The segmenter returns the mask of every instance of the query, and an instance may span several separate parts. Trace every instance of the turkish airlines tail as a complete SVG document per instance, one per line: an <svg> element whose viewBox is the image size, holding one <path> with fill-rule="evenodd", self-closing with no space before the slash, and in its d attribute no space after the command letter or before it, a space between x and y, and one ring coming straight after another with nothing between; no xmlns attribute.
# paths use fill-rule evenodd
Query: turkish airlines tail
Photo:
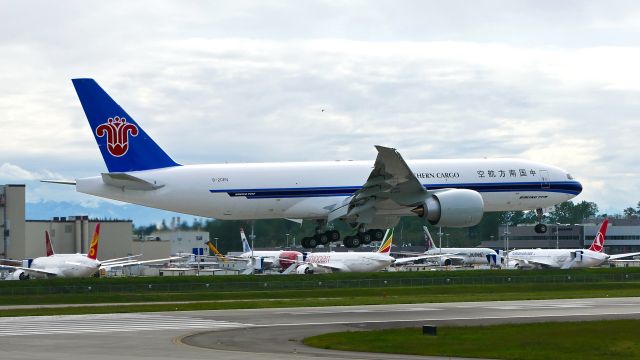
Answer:
<svg viewBox="0 0 640 360"><path fill-rule="evenodd" d="M379 253L388 254L390 253L393 239L393 228L392 228L386 231L384 238L377 252Z"/></svg>
<svg viewBox="0 0 640 360"><path fill-rule="evenodd" d="M608 219L605 219L601 225L599 230L595 237L595 238L589 249L590 250L597 252L603 252L603 249L607 230L608 226Z"/></svg>
<svg viewBox="0 0 640 360"><path fill-rule="evenodd" d="M54 252L51 241L48 231L45 231L45 237L46 255L47 257L50 256L54 255Z"/></svg>
<svg viewBox="0 0 640 360"><path fill-rule="evenodd" d="M109 172L123 172L153 169L178 166L145 132L132 117L127 114L93 79L73 79L72 81L104 160Z"/></svg>
<svg viewBox="0 0 640 360"><path fill-rule="evenodd" d="M99 236L100 227L100 223L99 222L96 226L91 243L89 251L87 255L88 258L95 260L97 259L98 246Z"/></svg>

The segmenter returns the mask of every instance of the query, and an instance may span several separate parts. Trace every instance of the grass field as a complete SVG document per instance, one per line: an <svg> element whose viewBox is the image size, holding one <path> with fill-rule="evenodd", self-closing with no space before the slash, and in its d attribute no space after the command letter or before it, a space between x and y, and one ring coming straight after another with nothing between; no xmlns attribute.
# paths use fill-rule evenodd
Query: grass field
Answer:
<svg viewBox="0 0 640 360"><path fill-rule="evenodd" d="M612 320L608 321L501 325L474 327L438 327L438 336L428 336L422 335L421 329L411 328L361 332L348 332L327 334L304 339L304 344L326 349L421 355L428 355L523 360L554 359L579 360L628 359L640 359L640 320Z"/></svg>
<svg viewBox="0 0 640 360"><path fill-rule="evenodd" d="M640 268L602 269L540 271L507 271L497 270L475 271L452 271L397 273L353 273L312 275L162 277L63 279L0 282L0 305L105 304L100 306L0 310L0 316L71 314L155 311L255 308L412 303L510 300L640 296ZM187 302L178 304L161 304L157 302Z"/></svg>

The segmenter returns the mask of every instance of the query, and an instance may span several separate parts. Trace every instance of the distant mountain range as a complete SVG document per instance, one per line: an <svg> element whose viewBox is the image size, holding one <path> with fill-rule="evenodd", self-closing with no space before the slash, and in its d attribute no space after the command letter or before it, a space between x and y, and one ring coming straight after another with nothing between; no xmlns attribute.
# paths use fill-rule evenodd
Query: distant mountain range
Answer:
<svg viewBox="0 0 640 360"><path fill-rule="evenodd" d="M120 205L102 201L96 206L85 206L79 203L65 202L46 201L44 202L26 203L26 220L49 220L55 217L63 217L87 215L91 218L109 219L132 220L135 226L146 226L152 224L158 224L165 220L166 224L170 224L172 217L180 217L181 222L185 221L189 224L193 223L194 217L193 216L129 204Z"/></svg>

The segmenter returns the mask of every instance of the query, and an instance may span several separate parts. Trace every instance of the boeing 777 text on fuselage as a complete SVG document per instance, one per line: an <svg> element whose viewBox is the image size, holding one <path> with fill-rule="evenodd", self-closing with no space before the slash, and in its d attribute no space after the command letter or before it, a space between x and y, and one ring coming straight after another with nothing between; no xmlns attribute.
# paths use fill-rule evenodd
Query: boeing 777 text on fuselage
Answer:
<svg viewBox="0 0 640 360"><path fill-rule="evenodd" d="M75 181L77 191L106 198L172 211L220 219L272 219L279 218L313 220L317 222L316 232L302 241L303 246L310 247L341 239L341 233L326 228L331 221L342 220L354 227L354 234L342 238L347 247L382 239L385 228L394 227L402 216L418 216L437 226L452 227L465 227L477 225L485 212L541 209L573 198L583 190L581 184L565 171L557 167L537 162L515 159L496 159L404 160L397 150L377 145L376 161L349 161L183 165L168 156L137 123L92 79L74 79L73 83L109 172L96 177L84 178Z"/></svg>

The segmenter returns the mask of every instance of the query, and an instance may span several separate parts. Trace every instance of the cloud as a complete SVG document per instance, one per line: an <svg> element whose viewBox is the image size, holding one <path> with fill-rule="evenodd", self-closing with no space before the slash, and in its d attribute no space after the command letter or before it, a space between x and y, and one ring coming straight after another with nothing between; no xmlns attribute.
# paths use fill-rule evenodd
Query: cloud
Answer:
<svg viewBox="0 0 640 360"><path fill-rule="evenodd" d="M522 157L562 166L586 184L584 196L605 206L621 206L629 198L640 198L640 190L632 181L638 175L636 143L640 127L637 109L640 49L635 42L637 12L620 2L613 6L590 2L552 8L531 3L484 2L481 6L460 2L344 3L328 1L303 4L285 1L266 4L141 2L81 2L62 8L43 1L37 14L19 3L5 4L0 28L0 65L3 69L0 92L2 175L8 181L41 179L51 169L70 178L96 175L106 170L69 80L73 77L94 77L177 162L189 163L293 161L375 158L375 143L397 147L406 158ZM28 188L30 200L73 196L76 202L86 198L68 189L55 190L34 185Z"/></svg>

